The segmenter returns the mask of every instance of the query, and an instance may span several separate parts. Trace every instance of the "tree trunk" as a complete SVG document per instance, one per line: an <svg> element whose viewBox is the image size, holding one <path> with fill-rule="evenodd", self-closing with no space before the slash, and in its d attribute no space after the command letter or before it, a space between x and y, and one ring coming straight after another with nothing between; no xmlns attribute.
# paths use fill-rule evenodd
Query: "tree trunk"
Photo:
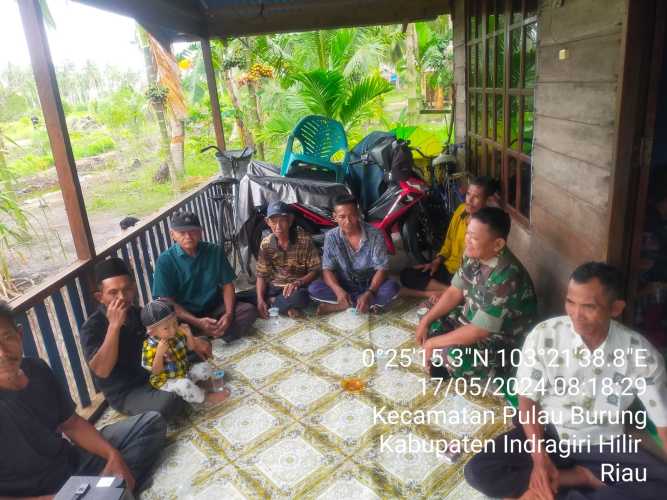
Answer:
<svg viewBox="0 0 667 500"><path fill-rule="evenodd" d="M165 115L165 109L163 103L151 100L151 105L155 113L160 132L161 142L161 156L166 159L169 152L170 142L170 138ZM148 44L145 44L143 48L143 53L147 78L149 85L157 83L158 79L157 74L157 70Z"/></svg>
<svg viewBox="0 0 667 500"><path fill-rule="evenodd" d="M223 80L235 111L235 117L237 125L240 129L244 147L250 147L254 149L255 146L252 134L245 124L243 120L242 112L231 74L231 70L223 71Z"/></svg>
<svg viewBox="0 0 667 500"><path fill-rule="evenodd" d="M419 110L421 106L421 80L418 69L418 42L415 24L410 22L407 26L406 39L406 62L408 90L407 123L411 125L416 125L419 120Z"/></svg>
<svg viewBox="0 0 667 500"><path fill-rule="evenodd" d="M420 93L420 76L418 70L418 42L415 24L410 22L407 26L406 41L406 66L409 82L413 87L413 91L411 97L419 97Z"/></svg>
<svg viewBox="0 0 667 500"><path fill-rule="evenodd" d="M250 80L248 83L248 89L251 99L253 103L253 110L254 118L257 129L261 132L262 125L261 115L261 111L259 98L257 94L256 83ZM258 156L260 160L264 160L265 156L264 147L263 141L259 141L257 144L257 148Z"/></svg>
<svg viewBox="0 0 667 500"><path fill-rule="evenodd" d="M171 119L171 140L170 149L172 162L170 162L170 176L173 184L176 180L176 177L184 173L184 121L173 117Z"/></svg>

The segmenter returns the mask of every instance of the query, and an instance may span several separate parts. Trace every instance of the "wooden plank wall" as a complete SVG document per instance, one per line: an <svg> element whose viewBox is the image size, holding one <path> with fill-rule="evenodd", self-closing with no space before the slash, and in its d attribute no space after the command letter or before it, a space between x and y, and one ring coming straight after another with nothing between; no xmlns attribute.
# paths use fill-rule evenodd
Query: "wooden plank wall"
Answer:
<svg viewBox="0 0 667 500"><path fill-rule="evenodd" d="M626 14L625 0L592 1L588 0L541 0L539 8L538 74L535 95L535 140L533 154L532 200L530 226L526 227L514 221L509 245L531 273L539 295L542 315L561 313L568 275L576 265L588 260L605 260L607 256L608 220L610 205L610 182L614 161L614 138L621 55L622 29ZM457 86L457 142L463 141L465 134L465 65L463 0L456 0L454 11L455 78ZM559 61L559 50L568 50L569 58Z"/></svg>

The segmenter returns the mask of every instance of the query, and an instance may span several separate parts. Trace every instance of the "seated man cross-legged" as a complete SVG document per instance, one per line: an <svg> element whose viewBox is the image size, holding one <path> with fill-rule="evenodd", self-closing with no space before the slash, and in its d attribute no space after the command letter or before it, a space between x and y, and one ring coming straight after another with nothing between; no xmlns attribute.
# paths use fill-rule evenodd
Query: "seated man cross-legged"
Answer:
<svg viewBox="0 0 667 500"><path fill-rule="evenodd" d="M10 307L5 303L0 301L0 441L2 445L0 456L0 498L52 498L72 475L94 475L117 476L123 478L130 490L140 490L146 485L155 462L165 444L167 424L160 414L154 411L140 414L107 426L99 431L75 412L75 405L66 389L62 387L44 360L23 357L22 333L16 325Z"/></svg>
<svg viewBox="0 0 667 500"><path fill-rule="evenodd" d="M236 276L227 259L223 248L218 245L202 241L202 229L196 213L178 212L172 216L170 234L175 244L161 254L156 262L152 294L154 298L163 298L173 303L178 319L191 325L195 334L221 338L228 343L246 334L257 316L255 307L251 304L236 301L234 282Z"/></svg>
<svg viewBox="0 0 667 500"><path fill-rule="evenodd" d="M438 254L432 262L405 269L401 272L400 278L402 287L401 296L428 297L435 301L448 286L461 265L463 258L465 243L465 237L470 216L486 206L488 199L495 194L497 181L488 177L481 176L473 179L468 186L464 203L457 208L451 217L444 241Z"/></svg>
<svg viewBox="0 0 667 500"><path fill-rule="evenodd" d="M319 253L308 233L294 225L294 216L287 204L279 201L270 204L267 210L267 222L273 233L262 240L260 247L256 269L256 302L259 315L264 319L268 318L268 307L273 306L278 308L280 314L296 317L301 316L301 312L310 302L308 286L317 276L320 270L321 262Z"/></svg>
<svg viewBox="0 0 667 500"><path fill-rule="evenodd" d="M625 306L621 296L623 284L619 271L604 263L590 262L578 267L570 277L565 302L566 316L555 317L537 325L525 339L516 375L519 408L506 416L514 420L514 428L494 440L495 445L474 456L465 467L465 478L472 487L491 497L531 499L604 500L656 500L667 497L667 462L640 446L637 437L625 434L624 425L630 424L641 430L648 425L647 416L654 422L664 450L667 449L667 378L663 357L643 336L612 319L621 315ZM645 409L630 409L637 397Z"/></svg>
<svg viewBox="0 0 667 500"><path fill-rule="evenodd" d="M501 369L499 351L517 346L532 325L537 311L536 297L530 276L521 264L506 246L511 224L509 215L498 207L485 207L472 215L467 230L463 265L453 278L451 284L433 307L421 320L416 331L416 341L424 347L426 364L430 363L434 350L444 350L444 355L437 355L433 373L439 376L448 375L437 365L446 364L449 375L458 376L468 375L486 376L497 369ZM440 320L440 328L432 329L431 324ZM479 356L474 356L474 349L486 351ZM473 350L462 349L462 346L474 346Z"/></svg>
<svg viewBox="0 0 667 500"><path fill-rule="evenodd" d="M94 270L98 289L94 296L101 305L86 321L81 328L80 335L83 351L97 387L102 391L111 407L122 413L133 415L151 410L157 411L168 420L183 414L188 406L178 395L155 389L149 385L149 373L141 367L143 341L146 336L146 330L141 321L140 308L135 305L137 290L130 270L122 259L114 257L100 262ZM211 344L203 339L197 338L192 341L192 351L196 356L205 359L211 356Z"/></svg>
<svg viewBox="0 0 667 500"><path fill-rule="evenodd" d="M394 280L386 279L389 261L384 238L379 230L361 220L356 199L350 196L341 196L334 201L334 217L339 226L327 232L325 238L322 265L323 273L323 280L315 280L309 287L311 298L320 303L318 307L318 315L343 310L355 305L358 312L365 313L372 309L378 311L390 304L398 296L399 286Z"/></svg>

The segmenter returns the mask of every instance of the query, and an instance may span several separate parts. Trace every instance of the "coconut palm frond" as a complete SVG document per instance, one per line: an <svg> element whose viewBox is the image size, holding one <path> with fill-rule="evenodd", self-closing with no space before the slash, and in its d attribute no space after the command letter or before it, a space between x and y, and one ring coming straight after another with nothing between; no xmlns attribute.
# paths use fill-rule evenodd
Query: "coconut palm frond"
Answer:
<svg viewBox="0 0 667 500"><path fill-rule="evenodd" d="M344 73L345 68L348 62L355 52L356 46L357 34L361 31L353 29L340 29L334 31L330 38L329 50L330 68Z"/></svg>
<svg viewBox="0 0 667 500"><path fill-rule="evenodd" d="M341 104L341 100L345 94L345 83L343 75L339 72L331 71L316 70L295 75L295 80L299 82L301 86L298 92L311 113L332 117L336 116Z"/></svg>
<svg viewBox="0 0 667 500"><path fill-rule="evenodd" d="M360 82L351 87L347 98L341 105L338 117L341 122L348 127L358 121L360 112L366 108L368 104L380 96L393 90L393 86L384 79L378 75L372 75L365 78Z"/></svg>
<svg viewBox="0 0 667 500"><path fill-rule="evenodd" d="M360 42L358 47L350 57L344 67L343 74L347 77L355 75L361 75L368 74L372 68L378 67L383 55L384 49L382 43L378 40L369 39L361 43Z"/></svg>
<svg viewBox="0 0 667 500"><path fill-rule="evenodd" d="M40 7L42 11L42 15L46 26L52 29L56 30L56 25L53 17L49 8L47 0L39 0Z"/></svg>
<svg viewBox="0 0 667 500"><path fill-rule="evenodd" d="M182 120L187 116L187 111L180 76L180 72L175 58L171 52L163 47L150 33L147 33L147 38L152 56L156 63L159 83L163 86L168 89L166 100L167 107L174 115L177 119Z"/></svg>

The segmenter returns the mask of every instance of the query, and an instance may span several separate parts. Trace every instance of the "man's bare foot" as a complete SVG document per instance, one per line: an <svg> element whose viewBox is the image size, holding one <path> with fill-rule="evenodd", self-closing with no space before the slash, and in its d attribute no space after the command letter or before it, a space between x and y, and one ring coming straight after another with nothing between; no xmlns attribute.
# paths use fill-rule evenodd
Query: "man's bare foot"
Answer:
<svg viewBox="0 0 667 500"><path fill-rule="evenodd" d="M219 404L228 399L231 394L230 389L226 387L223 391L219 392L211 392L206 394L206 400L205 400L207 404L212 405Z"/></svg>
<svg viewBox="0 0 667 500"><path fill-rule="evenodd" d="M288 309L287 314L289 318L294 319L298 319L303 317L303 312L297 309Z"/></svg>
<svg viewBox="0 0 667 500"><path fill-rule="evenodd" d="M559 470L559 487L566 487L568 488L582 486L594 489L598 489L605 485L601 480L594 475L592 471L582 466L577 465L572 468Z"/></svg>
<svg viewBox="0 0 667 500"><path fill-rule="evenodd" d="M317 316L320 316L344 310L346 307L340 304L320 303L317 308L316 313Z"/></svg>

